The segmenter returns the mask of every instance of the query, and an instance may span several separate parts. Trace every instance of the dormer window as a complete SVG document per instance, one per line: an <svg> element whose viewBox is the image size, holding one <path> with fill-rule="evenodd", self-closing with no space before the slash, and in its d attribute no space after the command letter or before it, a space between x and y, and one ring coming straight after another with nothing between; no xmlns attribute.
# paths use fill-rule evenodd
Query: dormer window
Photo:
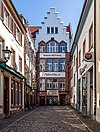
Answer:
<svg viewBox="0 0 100 132"><path fill-rule="evenodd" d="M40 52L45 52L45 45L41 44L40 47Z"/></svg>

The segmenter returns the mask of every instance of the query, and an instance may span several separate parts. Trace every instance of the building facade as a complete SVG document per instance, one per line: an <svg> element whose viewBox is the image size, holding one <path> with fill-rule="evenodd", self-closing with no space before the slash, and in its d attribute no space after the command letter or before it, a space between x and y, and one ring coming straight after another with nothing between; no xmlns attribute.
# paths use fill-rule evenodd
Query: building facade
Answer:
<svg viewBox="0 0 100 132"><path fill-rule="evenodd" d="M94 10L94 1L92 0L85 0L80 18L76 32L74 40L71 51L72 60L71 71L71 103L72 107L73 107L81 112L82 112L93 117L97 116L96 115L96 100L95 81L95 68L94 49Z"/></svg>
<svg viewBox="0 0 100 132"><path fill-rule="evenodd" d="M33 42L31 39L30 33L28 32L28 28L22 20L21 17L16 10L11 0L0 0L0 118L2 118L11 114L13 114L17 112L22 111L25 109L26 101L25 103L26 99L25 93L29 94L30 97L30 99L28 99L29 106L30 106L32 101L32 103L34 96L31 100L32 95L33 97L34 91L32 91L32 84L33 80L35 77L35 71L34 67L35 67L33 63L35 62L35 57L36 53L34 47ZM5 51L10 53L10 57L8 58L6 57L4 53ZM27 85L31 88L30 89L29 93L25 89ZM27 47L27 53L26 50L25 50ZM26 72L27 69L28 72ZM27 42L26 40L27 37Z"/></svg>
<svg viewBox="0 0 100 132"><path fill-rule="evenodd" d="M69 74L70 74L69 70L70 66L69 63L70 58L69 51L70 46L69 31L70 26L64 26L62 21L61 23L61 18L59 17L57 12L55 12L55 8L50 8L50 12L47 12L47 17L44 17L44 22L41 22L42 26L37 30L34 30L36 31L36 35L35 42L37 49L37 92L37 101L38 105L63 105L70 104L70 93ZM31 33L34 35L34 31Z"/></svg>

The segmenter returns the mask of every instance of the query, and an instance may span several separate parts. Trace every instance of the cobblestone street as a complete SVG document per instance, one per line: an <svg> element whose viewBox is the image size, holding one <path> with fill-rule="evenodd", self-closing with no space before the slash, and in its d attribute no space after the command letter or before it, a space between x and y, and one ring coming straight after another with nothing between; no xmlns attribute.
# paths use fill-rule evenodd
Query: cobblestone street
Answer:
<svg viewBox="0 0 100 132"><path fill-rule="evenodd" d="M64 106L47 106L43 107L39 107L23 116L18 119L7 127L1 130L1 132L89 132L89 130L85 124L80 120L76 114L74 114L74 111L68 107Z"/></svg>

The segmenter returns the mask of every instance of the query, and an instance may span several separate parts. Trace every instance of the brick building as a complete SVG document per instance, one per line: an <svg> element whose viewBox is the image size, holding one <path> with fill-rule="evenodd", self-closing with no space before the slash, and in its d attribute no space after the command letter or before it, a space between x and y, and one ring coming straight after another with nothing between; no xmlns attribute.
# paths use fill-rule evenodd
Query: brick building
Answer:
<svg viewBox="0 0 100 132"><path fill-rule="evenodd" d="M55 8L50 8L50 12L47 12L47 17L44 17L44 22L41 22L42 26L37 28L38 27L30 27L31 31L31 33L33 36L37 50L37 101L38 105L65 105L70 103L70 86L69 79L70 71L69 73L70 63L70 57L69 53L71 44L70 41L71 40L70 35L70 25L68 26L64 26L62 21L61 23L61 18L59 17L57 12L55 12Z"/></svg>

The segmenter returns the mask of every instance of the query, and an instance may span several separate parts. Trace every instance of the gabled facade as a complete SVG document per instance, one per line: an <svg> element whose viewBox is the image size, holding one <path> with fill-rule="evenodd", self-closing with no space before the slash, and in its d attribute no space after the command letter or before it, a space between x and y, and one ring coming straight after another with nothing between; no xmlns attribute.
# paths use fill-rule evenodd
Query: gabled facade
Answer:
<svg viewBox="0 0 100 132"><path fill-rule="evenodd" d="M70 45L69 32L67 32L67 28L69 28L69 26L64 26L62 21L61 23L61 18L59 17L57 12L55 12L55 8L50 8L50 12L47 12L47 17L44 17L44 22L41 22L42 26L36 31L36 36L35 43L37 50L37 91L38 89L37 96L37 101L38 105L63 105L70 104L70 94L69 73L70 75L69 68L69 59L70 61L69 49ZM34 31L31 33L34 34Z"/></svg>

